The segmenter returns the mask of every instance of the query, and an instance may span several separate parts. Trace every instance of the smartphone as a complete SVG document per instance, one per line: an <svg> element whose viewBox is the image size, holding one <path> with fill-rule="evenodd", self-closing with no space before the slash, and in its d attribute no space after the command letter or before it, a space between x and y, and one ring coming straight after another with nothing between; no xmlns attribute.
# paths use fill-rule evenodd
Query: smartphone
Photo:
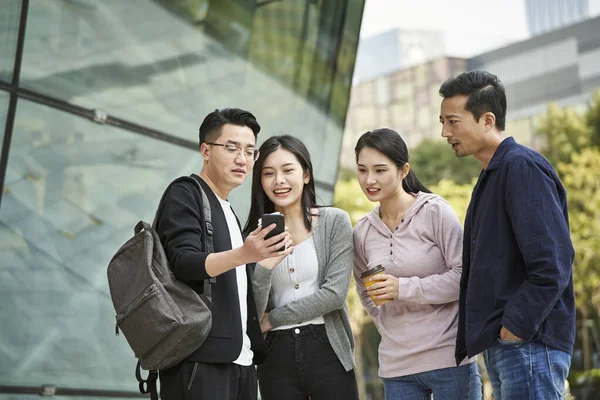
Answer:
<svg viewBox="0 0 600 400"><path fill-rule="evenodd" d="M269 214L264 214L261 219L261 225L264 229L274 223L276 224L276 227L265 236L265 240L284 232L285 230L284 216L280 213L273 213ZM283 246L277 251L281 251L285 250L285 246Z"/></svg>

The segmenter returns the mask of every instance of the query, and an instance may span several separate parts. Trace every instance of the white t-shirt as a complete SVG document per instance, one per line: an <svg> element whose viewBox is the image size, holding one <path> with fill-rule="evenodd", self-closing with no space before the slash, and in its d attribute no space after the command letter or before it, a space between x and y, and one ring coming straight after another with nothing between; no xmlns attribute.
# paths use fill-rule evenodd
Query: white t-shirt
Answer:
<svg viewBox="0 0 600 400"><path fill-rule="evenodd" d="M252 366L253 354L251 347L250 339L246 332L247 322L247 290L248 292L247 282L246 265L242 265L235 268L237 282L241 321L243 342L241 351L239 356L233 363L244 366ZM220 203L225 216L230 234L232 249L240 247L244 244L241 232L234 214L231 208L230 203L217 197Z"/></svg>

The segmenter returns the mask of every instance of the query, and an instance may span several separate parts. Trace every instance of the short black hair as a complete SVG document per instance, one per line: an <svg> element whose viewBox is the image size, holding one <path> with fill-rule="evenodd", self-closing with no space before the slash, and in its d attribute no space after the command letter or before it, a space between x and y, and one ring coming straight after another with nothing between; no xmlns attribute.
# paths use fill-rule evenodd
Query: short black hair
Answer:
<svg viewBox="0 0 600 400"><path fill-rule="evenodd" d="M505 131L507 103L504 85L497 76L486 71L467 71L447 80L442 84L439 90L439 94L444 98L449 98L461 95L468 97L465 107L466 110L472 113L476 121L486 112L492 112L496 118L496 127L501 131Z"/></svg>
<svg viewBox="0 0 600 400"><path fill-rule="evenodd" d="M217 109L206 116L199 128L199 145L206 142L207 140L212 141L216 140L222 127L226 124L231 124L239 126L247 126L253 131L255 138L262 129L256 120L256 118L251 112L237 108L225 108L221 110Z"/></svg>

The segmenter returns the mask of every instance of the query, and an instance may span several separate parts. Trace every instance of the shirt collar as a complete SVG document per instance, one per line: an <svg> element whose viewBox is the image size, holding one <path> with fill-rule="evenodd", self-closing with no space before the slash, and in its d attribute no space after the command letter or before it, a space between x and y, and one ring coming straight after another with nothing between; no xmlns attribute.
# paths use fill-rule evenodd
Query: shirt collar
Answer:
<svg viewBox="0 0 600 400"><path fill-rule="evenodd" d="M493 170L498 168L504 156L510 148L511 148L517 144L513 137L506 137L500 144L492 157L488 166L485 170L488 171Z"/></svg>

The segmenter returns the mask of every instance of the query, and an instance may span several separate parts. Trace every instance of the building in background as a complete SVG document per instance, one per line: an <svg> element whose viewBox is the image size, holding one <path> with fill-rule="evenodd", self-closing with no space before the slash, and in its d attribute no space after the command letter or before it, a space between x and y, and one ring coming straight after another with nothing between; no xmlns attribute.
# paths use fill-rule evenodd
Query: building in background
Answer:
<svg viewBox="0 0 600 400"><path fill-rule="evenodd" d="M444 37L442 32L436 31L405 29L396 29L361 39L356 60L356 66L354 74L354 84L377 78L390 73L440 57L444 54Z"/></svg>
<svg viewBox="0 0 600 400"><path fill-rule="evenodd" d="M352 89L340 158L341 167L355 169L354 147L358 139L364 132L377 128L388 127L400 133L409 147L415 147L422 139L437 137L440 132L438 116L440 104L439 87L448 78L466 70L467 60L460 58L441 57L415 66L383 75L376 79L358 83Z"/></svg>
<svg viewBox="0 0 600 400"><path fill-rule="evenodd" d="M198 152L198 127L205 115L216 108L235 106L252 110L263 127L258 144L273 134L288 133L303 139L312 154L318 195L323 204L331 204L349 96L364 0L344 0L279 2L247 0L55 0L4 0L0 9L0 159L0 351L0 397L9 392L13 398L44 392L48 394L103 397L133 396L138 388L133 374L136 361L123 336L115 337L115 317L107 286L106 267L115 250L130 237L138 220L151 221L161 193L173 178L201 170L201 158ZM230 198L243 223L248 210L250 180Z"/></svg>
<svg viewBox="0 0 600 400"><path fill-rule="evenodd" d="M527 22L530 34L534 36L554 30L589 18L589 0L525 0L525 7Z"/></svg>
<svg viewBox="0 0 600 400"><path fill-rule="evenodd" d="M353 86L340 158L340 165L345 168L355 168L353 148L360 135L368 130L380 127L389 127L399 132L411 148L425 138L437 138L440 134L438 119L441 98L438 94L439 87L444 80L466 70L486 70L499 76L506 86L508 106L507 121L507 131L523 144L538 148L541 144L535 134L537 117L545 113L549 102L584 110L594 91L600 88L600 16L480 54L468 59L444 57L415 66L394 71L370 80L359 82Z"/></svg>
<svg viewBox="0 0 600 400"><path fill-rule="evenodd" d="M507 120L507 132L522 143L536 148L540 145L535 135L537 117L546 111L548 103L554 102L562 106L570 106L583 111L593 92L600 87L600 17L596 17L495 50L475 56L468 61L468 70L486 70L499 76L506 88L508 105Z"/></svg>

